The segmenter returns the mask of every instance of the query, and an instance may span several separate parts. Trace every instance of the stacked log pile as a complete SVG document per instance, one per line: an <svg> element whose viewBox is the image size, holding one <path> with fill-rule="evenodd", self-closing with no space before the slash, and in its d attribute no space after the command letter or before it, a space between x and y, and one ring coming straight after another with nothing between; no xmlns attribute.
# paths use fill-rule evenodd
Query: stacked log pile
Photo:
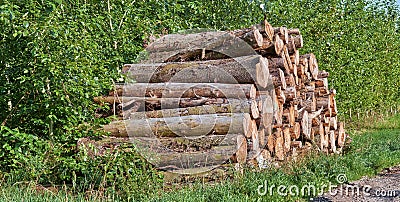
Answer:
<svg viewBox="0 0 400 202"><path fill-rule="evenodd" d="M300 55L298 50L304 46L300 30L283 27L273 28L266 20L258 25L246 29L229 32L229 34L249 45L254 53L245 49L228 48L229 54L221 54L221 43L232 43L225 37L226 33L214 32L167 36L169 43L158 42L147 47L148 55L147 61L139 64L126 64L122 71L136 83L116 84L115 89L105 96L95 98L95 102L111 105L112 112L103 112L100 116L115 115L121 119L103 127L115 137L132 137L150 142L155 140L149 137L154 135L164 150L153 150L165 154L164 161L159 166L168 169L185 169L203 166L214 166L207 161L227 159L231 162L243 164L250 163L262 167L274 161L283 161L297 155L298 151L313 149L328 153L339 153L345 144L346 136L343 123L338 122L335 96L337 91L328 88L328 79L329 73L319 69L315 54ZM203 47L203 42L211 39L215 41L200 49L188 47L186 41ZM188 159L195 160L189 165L183 165ZM175 45L171 47L170 41L174 41ZM206 156L204 151L211 151Z"/></svg>

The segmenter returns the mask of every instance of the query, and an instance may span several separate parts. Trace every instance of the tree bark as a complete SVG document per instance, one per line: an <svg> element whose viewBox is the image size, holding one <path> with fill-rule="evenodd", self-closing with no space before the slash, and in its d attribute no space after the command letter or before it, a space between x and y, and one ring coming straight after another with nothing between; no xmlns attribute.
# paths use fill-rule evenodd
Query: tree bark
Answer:
<svg viewBox="0 0 400 202"><path fill-rule="evenodd" d="M247 56L236 58L217 60L171 63L145 64L135 64L125 65L125 70L129 78L139 83L160 83L164 82L179 83L217 83L238 84L236 83L245 84L256 84L264 88L267 87L269 78L268 63L269 61L260 56L252 55L254 56Z"/></svg>
<svg viewBox="0 0 400 202"><path fill-rule="evenodd" d="M259 109L256 103L252 100L244 101L236 100L235 102L231 102L228 104L214 104L197 106L193 107L181 108L175 108L169 109L155 110L140 112L136 112L124 111L123 115L124 119L134 119L153 118L157 118L176 117L194 115L216 114L227 113L243 113L258 114ZM254 118L254 115L251 116Z"/></svg>
<svg viewBox="0 0 400 202"><path fill-rule="evenodd" d="M113 96L116 92L118 96L133 97L140 97L163 98L196 98L200 97L223 98L235 98L239 99L244 98L254 99L256 96L256 87L252 84L231 84L209 83L133 83L129 84L129 83L125 85L121 84L116 85L115 91L110 91L110 96Z"/></svg>
<svg viewBox="0 0 400 202"><path fill-rule="evenodd" d="M215 31L217 32L206 32L186 34L169 34L157 40L146 48L147 54L140 58L140 63L156 63L172 61L186 61L196 59L204 59L205 50L223 54L213 54L217 57L210 57L207 59L221 59L221 57L227 56L232 58L250 55L255 55L255 52L252 47L254 43L252 40L250 45L240 38L240 34L248 34L245 31L236 36L231 33L227 32Z"/></svg>
<svg viewBox="0 0 400 202"><path fill-rule="evenodd" d="M200 115L195 115L179 117L157 118L142 119L121 121L115 121L102 127L107 132L111 132L111 136L120 137L177 137L181 136L186 137L195 137L209 135L224 135L229 133L234 134L242 134L251 138L251 133L255 130L257 130L256 126L253 124L250 115L245 113L238 114L222 114Z"/></svg>

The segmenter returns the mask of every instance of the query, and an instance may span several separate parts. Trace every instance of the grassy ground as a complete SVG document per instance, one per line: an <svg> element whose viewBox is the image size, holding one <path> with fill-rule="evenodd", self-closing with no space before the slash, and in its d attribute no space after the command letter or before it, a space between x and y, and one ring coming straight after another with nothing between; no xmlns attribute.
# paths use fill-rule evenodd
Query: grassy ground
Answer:
<svg viewBox="0 0 400 202"><path fill-rule="evenodd" d="M322 186L332 183L337 184L337 176L342 174L346 175L348 181L358 180L363 176L374 176L384 168L400 164L400 115L391 119L371 125L367 131L356 131L350 132L353 141L349 147L344 151L343 155L338 156L318 155L311 155L299 163L289 163L280 169L266 170L257 172L251 171L245 171L243 175L213 185L197 183L174 191L166 191L160 190L159 195L147 196L149 201L263 201L305 201L314 196L309 194L293 196L282 196L278 194L277 187L281 185L288 187L294 185L300 188L307 186L315 186L318 192ZM0 201L87 201L83 194L78 196L72 196L62 191L54 192L43 190L39 190L34 186L18 185L10 186L4 185L0 187ZM269 188L273 185L277 186L273 190L272 196L269 189L266 195L260 195L257 190L260 186L260 192L264 191L265 183Z"/></svg>

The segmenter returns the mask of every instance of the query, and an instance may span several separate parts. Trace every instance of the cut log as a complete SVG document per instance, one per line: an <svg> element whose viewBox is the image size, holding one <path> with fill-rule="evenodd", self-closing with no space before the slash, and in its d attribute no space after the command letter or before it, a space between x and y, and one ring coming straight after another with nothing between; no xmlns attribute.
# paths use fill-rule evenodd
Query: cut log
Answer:
<svg viewBox="0 0 400 202"><path fill-rule="evenodd" d="M286 88L283 92L285 96L286 100L284 101L293 101L296 97L297 99L297 93L298 95L296 88L297 87L290 86Z"/></svg>
<svg viewBox="0 0 400 202"><path fill-rule="evenodd" d="M274 104L272 99L271 96L267 95L260 96L261 98L262 107L261 107L260 111L262 118L266 118L264 119L263 120L263 124L264 126L268 126L272 123L273 117L273 112Z"/></svg>
<svg viewBox="0 0 400 202"><path fill-rule="evenodd" d="M159 169L164 170L168 170L173 172L177 172L180 170L187 169L200 168L210 166L218 166L230 159L230 158L235 152L235 147L231 146L219 146L212 149L206 152L188 152L180 153L176 152L160 151L143 151L148 153L143 155L148 157L149 161Z"/></svg>
<svg viewBox="0 0 400 202"><path fill-rule="evenodd" d="M287 44L289 40L289 38L288 29L285 27L280 27L278 28L274 28L274 31L275 35L278 35L280 39L285 43L283 44Z"/></svg>
<svg viewBox="0 0 400 202"><path fill-rule="evenodd" d="M308 54L302 55L299 57L302 58L307 59L308 63L308 68L310 68L306 71L313 72L314 68L318 66L316 58L314 54L312 53Z"/></svg>
<svg viewBox="0 0 400 202"><path fill-rule="evenodd" d="M265 56L280 56L282 52L284 46L284 42L280 39L278 35L275 35L273 41L264 40L263 45L264 46L255 49L260 55Z"/></svg>
<svg viewBox="0 0 400 202"><path fill-rule="evenodd" d="M140 112L132 112L128 110L123 110L123 115L124 119L136 119L151 118L176 117L194 115L214 114L227 113L250 113L254 118L254 114L259 114L259 110L256 103L252 100L244 101L238 100L233 101L228 104L214 104L197 106L193 107L181 108L175 108L169 109L155 110Z"/></svg>
<svg viewBox="0 0 400 202"><path fill-rule="evenodd" d="M269 61L260 56L252 55L254 56L246 56L237 58L218 60L183 62L168 63L148 64L130 64L123 66L129 78L139 83L160 83L164 82L179 83L193 83L194 81L200 83L205 83L252 84L256 84L264 88L267 87L269 78L268 62Z"/></svg>
<svg viewBox="0 0 400 202"><path fill-rule="evenodd" d="M334 132L333 130L329 132L329 139L330 141L329 140L330 149L332 153L336 153L336 145L335 130Z"/></svg>
<svg viewBox="0 0 400 202"><path fill-rule="evenodd" d="M299 139L301 135L301 128L300 123L296 122L293 127L290 128L291 138L294 139Z"/></svg>
<svg viewBox="0 0 400 202"><path fill-rule="evenodd" d="M257 153L260 152L260 141L259 132L258 130L254 130L252 133L251 139L252 141L252 150Z"/></svg>
<svg viewBox="0 0 400 202"><path fill-rule="evenodd" d="M267 141L267 147L270 152L273 153L275 152L276 139L276 135L277 134L273 133L269 135L268 134Z"/></svg>
<svg viewBox="0 0 400 202"><path fill-rule="evenodd" d="M299 56L299 51L297 50L291 55L290 54L290 58L292 63L296 68L296 71L292 72L297 76L297 67L299 64L299 59L300 61Z"/></svg>
<svg viewBox="0 0 400 202"><path fill-rule="evenodd" d="M338 145L339 147L343 147L345 144L347 136L344 129L344 123L342 122L339 123L339 128L337 132L338 139L337 137Z"/></svg>
<svg viewBox="0 0 400 202"><path fill-rule="evenodd" d="M308 139L312 139L311 138L310 132L311 134L310 128L311 130L309 123L308 112L306 111L304 111L301 121L301 125L302 133L304 137L304 138Z"/></svg>
<svg viewBox="0 0 400 202"><path fill-rule="evenodd" d="M321 79L329 77L329 72L323 71L325 70L320 70L318 73L318 79Z"/></svg>
<svg viewBox="0 0 400 202"><path fill-rule="evenodd" d="M295 87L296 86L296 82L295 78L293 74L290 73L286 76L285 77L286 85L291 87Z"/></svg>
<svg viewBox="0 0 400 202"><path fill-rule="evenodd" d="M293 54L297 51L298 51L295 44L294 43L293 38L292 40L292 36L289 36L289 39L288 44L286 44L288 51L289 54Z"/></svg>
<svg viewBox="0 0 400 202"><path fill-rule="evenodd" d="M282 89L286 89L287 86L285 77L284 72L280 69L271 69L269 70L272 77L273 85L276 87L281 87Z"/></svg>
<svg viewBox="0 0 400 202"><path fill-rule="evenodd" d="M232 58L249 55L256 55L252 47L254 44L252 41L250 45L240 38L242 36L236 36L228 32L213 32L207 32L184 34L172 34L166 35L149 45L146 49L147 53L145 57L141 59L140 63L156 63L172 61L186 61L196 59L202 59L205 50L223 54L215 54L216 57L212 57L207 59L221 59L221 56L224 57L228 56ZM245 32L240 32L240 34L248 34ZM250 30L251 33L254 30Z"/></svg>
<svg viewBox="0 0 400 202"><path fill-rule="evenodd" d="M185 137L162 137L158 138L144 137L124 138L127 142L134 143L141 146L146 145L156 150L164 150L166 149L171 151L180 152L187 152L206 151L218 146L237 146L236 143L237 136L242 134L229 134L227 135L212 135L200 137L191 138ZM234 152L229 153L234 155ZM121 139L120 137L116 139Z"/></svg>
<svg viewBox="0 0 400 202"><path fill-rule="evenodd" d="M293 71L294 69L293 65L291 61L290 54L289 54L287 46L285 45L283 48L282 52L282 56L284 56L287 64L290 70L291 71L287 72L285 73L289 73Z"/></svg>
<svg viewBox="0 0 400 202"><path fill-rule="evenodd" d="M278 68L286 72L289 72L290 74L290 69L286 60L286 56L282 55L281 57L273 58L269 58L268 61L268 66L270 70L270 72L275 72Z"/></svg>
<svg viewBox="0 0 400 202"><path fill-rule="evenodd" d="M293 28L295 29L288 29L288 34L291 35L300 35L301 33L299 29L297 28Z"/></svg>
<svg viewBox="0 0 400 202"><path fill-rule="evenodd" d="M285 160L284 140L284 135L283 137L282 129L278 128L276 132L275 133L276 140L275 145L275 155L277 159L277 160L281 161Z"/></svg>
<svg viewBox="0 0 400 202"><path fill-rule="evenodd" d="M327 78L322 78L324 79L319 79L315 80L315 87L318 88L325 88L327 92L328 90L329 92L328 86L328 82Z"/></svg>
<svg viewBox="0 0 400 202"><path fill-rule="evenodd" d="M324 127L322 123L319 123L321 124L317 127L313 127L312 129L314 132L314 138L313 143L322 151L324 150L325 144L325 134Z"/></svg>
<svg viewBox="0 0 400 202"><path fill-rule="evenodd" d="M238 163L242 164L246 163L247 155L247 141L245 137L241 135L237 137L237 144L236 159Z"/></svg>
<svg viewBox="0 0 400 202"><path fill-rule="evenodd" d="M117 103L122 103L124 112L132 107L130 106L137 106L134 111L128 111L131 113L140 111L151 110L171 109L180 108L184 108L200 106L205 105L214 105L230 104L233 109L231 111L236 111L240 110L239 107L245 107L244 111L247 110L247 106L251 107L251 112L257 113L258 109L256 104L250 100L244 99L237 99L215 98L210 98L204 97L196 99L194 98L165 98L131 97L120 97L122 98L107 96L105 97L97 97L93 100L98 103L111 103L109 104ZM216 109L217 110L225 110L223 109Z"/></svg>
<svg viewBox="0 0 400 202"><path fill-rule="evenodd" d="M293 37L292 40L293 38L293 43L294 43L296 48L302 48L303 46L303 40L302 35L299 34L299 35Z"/></svg>
<svg viewBox="0 0 400 202"><path fill-rule="evenodd" d="M253 48L261 47L263 44L263 37L259 30L255 27L253 26L252 28L248 29L236 30L231 32L231 34L232 34L242 40L243 40L247 43Z"/></svg>
<svg viewBox="0 0 400 202"><path fill-rule="evenodd" d="M260 149L263 149L265 147L267 140L265 132L265 129L262 127L261 126L258 130L259 145Z"/></svg>
<svg viewBox="0 0 400 202"><path fill-rule="evenodd" d="M302 107L305 107L306 111L311 112L317 111L316 110L317 108L321 108L322 106L319 106L318 103L318 97L316 100L316 95L315 97L314 92L309 92L311 93L307 93L306 100L305 100L301 103L303 104ZM326 110L326 106L323 106L325 108Z"/></svg>
<svg viewBox="0 0 400 202"><path fill-rule="evenodd" d="M322 97L317 97L316 100L316 107L319 108L324 108L325 110L329 110L329 109L331 105L330 100L331 100L329 96L324 96Z"/></svg>
<svg viewBox="0 0 400 202"><path fill-rule="evenodd" d="M274 30L271 24L269 23L265 20L264 20L260 23L260 27L258 27L258 28L263 35L266 36L267 40L272 41L274 36Z"/></svg>
<svg viewBox="0 0 400 202"><path fill-rule="evenodd" d="M118 96L133 97L141 97L164 98L195 98L202 97L225 98L245 98L254 99L256 96L256 87L252 84L232 84L210 83L133 83L127 84L117 84L115 87L115 91L110 91L110 96L114 96L114 92L117 92Z"/></svg>
<svg viewBox="0 0 400 202"><path fill-rule="evenodd" d="M303 146L302 141L292 141L291 143L291 147L294 148L302 148Z"/></svg>
<svg viewBox="0 0 400 202"><path fill-rule="evenodd" d="M179 117L157 118L121 121L115 121L103 127L106 132L110 132L111 136L120 137L195 137L209 135L224 135L229 133L234 134L242 134L248 137L251 137L253 131L257 131L256 125L252 121L250 115L245 113L241 113L239 114L223 114L201 115L195 115Z"/></svg>
<svg viewBox="0 0 400 202"><path fill-rule="evenodd" d="M322 97L328 95L329 93L325 87L317 87L319 88L314 88L315 95L319 97Z"/></svg>
<svg viewBox="0 0 400 202"><path fill-rule="evenodd" d="M291 135L290 128L287 128L287 127L283 129L284 143L284 152L286 153L290 151L291 147Z"/></svg>

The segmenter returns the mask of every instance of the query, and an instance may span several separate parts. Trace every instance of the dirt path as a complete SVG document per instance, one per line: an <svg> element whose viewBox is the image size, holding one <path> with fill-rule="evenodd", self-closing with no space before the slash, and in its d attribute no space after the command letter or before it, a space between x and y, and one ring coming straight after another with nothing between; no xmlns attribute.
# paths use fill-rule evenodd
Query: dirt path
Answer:
<svg viewBox="0 0 400 202"><path fill-rule="evenodd" d="M400 166L396 166L385 170L377 176L373 178L363 178L357 181L347 184L341 184L338 188L331 191L318 198L315 198L311 201L316 202L366 202L364 201L373 202L400 202Z"/></svg>

